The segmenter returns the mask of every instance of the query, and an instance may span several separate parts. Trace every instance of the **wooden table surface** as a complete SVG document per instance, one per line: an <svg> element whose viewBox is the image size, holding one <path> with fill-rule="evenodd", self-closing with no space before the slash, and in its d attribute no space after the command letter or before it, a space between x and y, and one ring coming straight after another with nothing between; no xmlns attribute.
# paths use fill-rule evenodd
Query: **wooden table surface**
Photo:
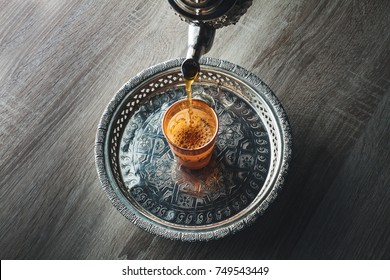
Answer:
<svg viewBox="0 0 390 280"><path fill-rule="evenodd" d="M362 1L254 0L252 6L236 25L217 30L214 46L207 56L224 59L241 66L256 74L271 87L286 109L293 130L294 152L290 174L283 190L264 215L250 227L236 234L216 241L192 243L167 240L145 232L126 220L112 205L101 187L95 167L94 156L95 135L100 117L111 98L125 82L142 70L164 61L186 55L187 25L174 15L167 1L72 0L10 1L0 0L0 258L5 259L390 259L390 6L388 0Z"/></svg>

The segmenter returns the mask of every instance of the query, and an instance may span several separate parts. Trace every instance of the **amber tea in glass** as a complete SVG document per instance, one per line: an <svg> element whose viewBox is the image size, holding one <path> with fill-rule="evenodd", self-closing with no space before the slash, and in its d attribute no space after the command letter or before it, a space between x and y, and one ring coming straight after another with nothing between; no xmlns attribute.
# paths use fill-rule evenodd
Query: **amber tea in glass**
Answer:
<svg viewBox="0 0 390 280"><path fill-rule="evenodd" d="M163 132L179 164L191 170L199 169L205 167L210 161L215 143L219 125L218 119L216 113L205 101L197 99L192 99L189 107L189 100L185 99L176 102L168 108L163 117Z"/></svg>

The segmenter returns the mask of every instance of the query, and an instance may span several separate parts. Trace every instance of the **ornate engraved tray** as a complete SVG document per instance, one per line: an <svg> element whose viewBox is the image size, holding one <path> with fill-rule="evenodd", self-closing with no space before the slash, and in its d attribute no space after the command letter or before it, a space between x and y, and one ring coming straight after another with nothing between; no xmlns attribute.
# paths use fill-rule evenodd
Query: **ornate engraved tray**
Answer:
<svg viewBox="0 0 390 280"><path fill-rule="evenodd" d="M187 171L177 165L162 132L161 125L162 116L169 105L186 96L180 68L183 59L176 59L152 67L140 73L124 85L111 101L103 115L98 128L96 143L96 161L98 172L103 188L113 204L127 219L148 232L167 238L189 241L208 240L219 238L235 232L249 225L264 212L277 195L286 177L292 149L290 127L285 112L280 103L270 89L256 76L236 65L219 59L201 58L201 71L193 87L194 97L208 100L216 111L220 121L220 128L212 160L206 168L196 171Z"/></svg>

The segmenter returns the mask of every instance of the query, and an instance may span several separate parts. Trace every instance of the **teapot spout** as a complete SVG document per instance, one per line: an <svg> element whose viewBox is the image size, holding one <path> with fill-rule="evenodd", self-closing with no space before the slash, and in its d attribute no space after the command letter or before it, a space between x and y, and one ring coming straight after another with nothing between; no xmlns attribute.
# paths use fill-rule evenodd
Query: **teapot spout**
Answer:
<svg viewBox="0 0 390 280"><path fill-rule="evenodd" d="M208 52L212 47L215 35L215 28L211 26L201 23L190 23L188 31L188 41L186 59L182 65L182 73L185 79L190 80L195 78L200 69L199 62L200 57Z"/></svg>
<svg viewBox="0 0 390 280"><path fill-rule="evenodd" d="M205 24L201 23L190 23L188 30L188 42L187 53L186 58L191 58L199 61L200 57L208 52L212 47L215 35L215 28Z"/></svg>

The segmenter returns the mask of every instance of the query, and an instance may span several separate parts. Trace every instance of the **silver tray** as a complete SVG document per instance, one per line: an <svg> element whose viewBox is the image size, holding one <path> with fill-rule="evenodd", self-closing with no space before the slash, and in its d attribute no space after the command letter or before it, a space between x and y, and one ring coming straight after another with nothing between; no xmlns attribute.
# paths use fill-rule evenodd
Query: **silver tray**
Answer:
<svg viewBox="0 0 390 280"><path fill-rule="evenodd" d="M238 66L222 60L210 58L201 58L201 71L193 88L195 97L206 99L212 103L220 121L220 128L212 160L206 168L196 171L187 171L177 165L161 130L161 121L162 115L168 106L178 100L185 98L184 84L179 68L183 60L180 58L162 63L145 70L126 83L117 93L106 109L99 124L96 141L96 163L99 176L104 190L115 207L129 220L144 230L162 237L186 241L204 241L220 238L237 231L253 223L267 208L277 195L286 177L291 157L292 144L290 128L286 114L280 103L272 92L257 76Z"/></svg>

